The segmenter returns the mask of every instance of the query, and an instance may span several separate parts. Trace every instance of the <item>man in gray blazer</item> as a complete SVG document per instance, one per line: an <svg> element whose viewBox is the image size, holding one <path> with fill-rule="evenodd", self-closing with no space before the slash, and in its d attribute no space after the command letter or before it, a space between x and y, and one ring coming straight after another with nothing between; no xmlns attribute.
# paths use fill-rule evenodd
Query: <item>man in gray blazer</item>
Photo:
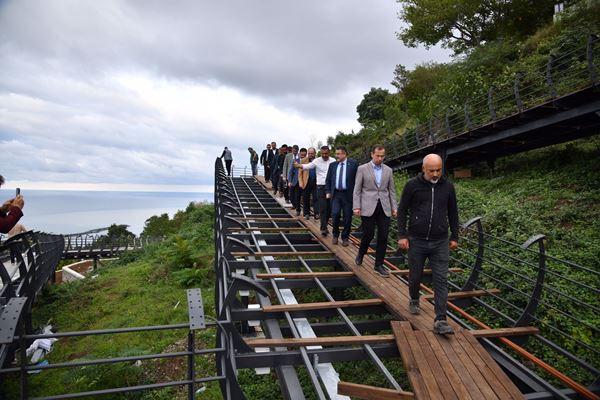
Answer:
<svg viewBox="0 0 600 400"><path fill-rule="evenodd" d="M374 236L375 228L377 226L377 239L375 263L375 271L385 277L389 277L389 271L384 265L384 258L387 247L390 219L397 216L397 202L392 169L383 163L385 156L385 148L381 145L375 145L371 152L371 161L358 167L353 195L353 208L354 214L361 217L363 233L359 250L355 263L360 266Z"/></svg>

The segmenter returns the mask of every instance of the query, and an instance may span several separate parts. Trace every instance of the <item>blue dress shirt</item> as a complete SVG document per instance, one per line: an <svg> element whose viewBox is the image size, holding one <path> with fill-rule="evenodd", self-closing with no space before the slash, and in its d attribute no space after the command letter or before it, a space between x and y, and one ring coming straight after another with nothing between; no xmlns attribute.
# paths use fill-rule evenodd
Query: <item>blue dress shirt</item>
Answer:
<svg viewBox="0 0 600 400"><path fill-rule="evenodd" d="M371 161L371 162L373 169L374 172L376 185L379 187L381 185L382 173L382 165L377 165Z"/></svg>

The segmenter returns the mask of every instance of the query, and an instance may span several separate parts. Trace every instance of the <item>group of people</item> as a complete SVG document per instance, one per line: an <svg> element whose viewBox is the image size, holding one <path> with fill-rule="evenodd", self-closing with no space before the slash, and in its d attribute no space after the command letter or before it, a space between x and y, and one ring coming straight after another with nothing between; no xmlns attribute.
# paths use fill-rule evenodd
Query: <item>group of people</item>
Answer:
<svg viewBox="0 0 600 400"><path fill-rule="evenodd" d="M312 206L313 218L320 221L320 232L323 237L329 236L328 225L330 217L332 224L332 244L348 246L353 214L361 218L361 240L355 264L361 266L377 230L374 270L383 277L390 277L390 272L385 263L391 219L396 217L398 226L398 245L400 249L408 252L410 300L408 306L410 313L420 314L420 285L425 262L429 261L433 276L435 315L433 330L439 334L452 334L453 330L446 320L449 251L458 248L458 210L454 185L442 176L443 160L436 154L429 154L423 159L422 172L408 181L403 189L398 205L392 169L383 163L385 156L385 146L377 145L372 148L370 161L362 165L348 157L348 150L343 146L335 146L335 158L331 157L329 146L321 146L318 158L316 149L282 145L279 149L273 141L262 152L259 161L264 168L264 181L271 182L274 194L285 197L286 202L291 202L297 216L302 215L309 220Z"/></svg>
<svg viewBox="0 0 600 400"><path fill-rule="evenodd" d="M19 194L14 197L4 202L0 208L0 233L6 234L10 237L26 230L22 225L17 223L23 215L24 199L22 195ZM5 182L4 177L0 174L0 188Z"/></svg>

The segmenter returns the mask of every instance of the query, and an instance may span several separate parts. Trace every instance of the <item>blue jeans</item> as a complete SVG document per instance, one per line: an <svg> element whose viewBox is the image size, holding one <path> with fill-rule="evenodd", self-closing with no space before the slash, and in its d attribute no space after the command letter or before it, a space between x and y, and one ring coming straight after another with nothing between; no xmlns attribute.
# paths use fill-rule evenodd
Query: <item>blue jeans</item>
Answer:
<svg viewBox="0 0 600 400"><path fill-rule="evenodd" d="M352 219L352 193L345 191L335 191L332 200L331 208L333 227L333 237L338 237L340 234L339 226L341 217L343 212L343 229L341 235L342 239L348 239L350 234Z"/></svg>
<svg viewBox="0 0 600 400"><path fill-rule="evenodd" d="M448 280L449 244L448 239L434 240L429 240L411 237L409 239L408 261L409 267L409 291L411 299L415 300L419 299L419 292L424 265L427 258L433 274L435 320L445 320L447 311L448 284Z"/></svg>

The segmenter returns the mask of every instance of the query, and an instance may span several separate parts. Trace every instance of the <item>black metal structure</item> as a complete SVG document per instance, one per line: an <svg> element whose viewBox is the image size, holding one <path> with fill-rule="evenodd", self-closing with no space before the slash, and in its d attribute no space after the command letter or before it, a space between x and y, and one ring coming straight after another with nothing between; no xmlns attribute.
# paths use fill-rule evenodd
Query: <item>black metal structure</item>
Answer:
<svg viewBox="0 0 600 400"><path fill-rule="evenodd" d="M96 259L117 257L125 252L139 250L150 244L159 242L162 238L142 237L127 237L108 239L107 236L94 233L70 235L64 235L64 250L61 257L68 260L85 259Z"/></svg>
<svg viewBox="0 0 600 400"><path fill-rule="evenodd" d="M593 35L578 47L562 50L559 55L549 54L537 70L516 74L513 81L497 87L490 87L486 95L442 113L426 122L408 130L385 143L387 151L386 164L395 169L418 169L424 155L431 153L441 154L448 169L481 161L486 161L491 164L499 157L526 151L597 134L600 128L600 95L599 86L600 63L599 38ZM365 150L360 158L366 157L369 150Z"/></svg>

